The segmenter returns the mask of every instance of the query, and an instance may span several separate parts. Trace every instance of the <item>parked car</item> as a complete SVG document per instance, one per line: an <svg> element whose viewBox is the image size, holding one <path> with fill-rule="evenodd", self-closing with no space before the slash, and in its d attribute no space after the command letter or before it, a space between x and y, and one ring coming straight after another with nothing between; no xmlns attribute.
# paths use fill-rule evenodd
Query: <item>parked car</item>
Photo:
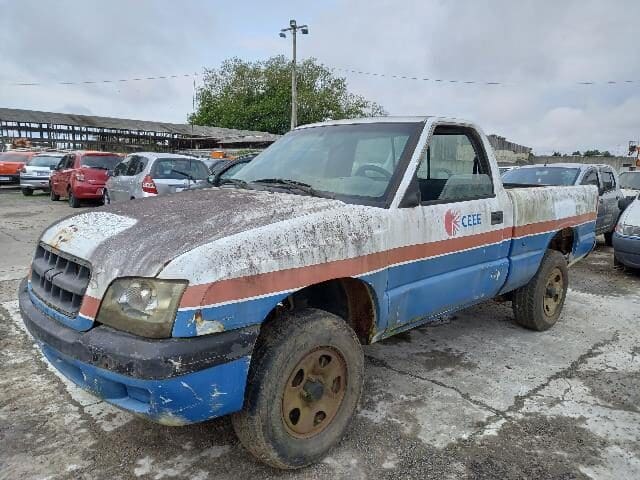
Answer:
<svg viewBox="0 0 640 480"><path fill-rule="evenodd" d="M619 178L621 190L624 196L628 199L627 203L631 203L640 192L640 170L635 170L633 171L624 171L619 174Z"/></svg>
<svg viewBox="0 0 640 480"><path fill-rule="evenodd" d="M640 269L640 195L638 195L627 207L620 217L613 236L614 258L614 263L618 265L622 265L633 268Z"/></svg>
<svg viewBox="0 0 640 480"><path fill-rule="evenodd" d="M28 196L32 195L34 191L39 190L49 191L50 183L50 177L54 168L56 167L64 155L63 153L51 152L47 153L40 153L32 157L21 170L20 175L20 187L23 195Z"/></svg>
<svg viewBox="0 0 640 480"><path fill-rule="evenodd" d="M19 183L20 179L20 171L36 152L18 151L9 151L0 153L0 184L4 183L9 184Z"/></svg>
<svg viewBox="0 0 640 480"><path fill-rule="evenodd" d="M78 385L113 404L163 424L182 425L235 413L231 420L243 445L260 460L279 468L300 468L322 458L340 440L355 411L363 387L364 359L361 344L372 343L499 295L512 299L515 322L534 330L550 329L560 317L569 285L568 266L591 252L595 242L597 190L594 186L519 188L504 188L489 140L471 123L436 117L404 118L385 117L328 122L300 127L283 136L233 176L234 182L222 187L152 198L68 217L47 228L38 241L30 273L19 289L19 308L26 325L53 366Z"/></svg>
<svg viewBox="0 0 640 480"><path fill-rule="evenodd" d="M210 175L206 166L199 158L167 153L145 152L127 156L122 162L117 165L107 183L104 192L104 200L105 204L113 203L183 191L195 185L206 184L206 179Z"/></svg>
<svg viewBox="0 0 640 480"><path fill-rule="evenodd" d="M519 167L506 172L502 177L504 184L539 186L554 185L558 186L581 185L593 185L597 187L599 192L598 213L596 225L596 235L603 234L607 245L612 245L612 238L615 227L621 212L619 201L623 196L617 174L611 166L607 165L582 164L576 163L555 163L546 165L531 165Z"/></svg>
<svg viewBox="0 0 640 480"><path fill-rule="evenodd" d="M517 167L513 166L499 166L499 173L502 175L507 172Z"/></svg>
<svg viewBox="0 0 640 480"><path fill-rule="evenodd" d="M212 172L217 169L218 169L224 165L225 165L231 161L230 159L224 159L204 158L197 158L200 160L205 164L210 172Z"/></svg>
<svg viewBox="0 0 640 480"><path fill-rule="evenodd" d="M257 154L244 156L235 160L226 162L218 167L213 169L211 173L207 178L206 182L192 185L189 189L192 190L197 190L214 186L219 186L224 183L224 181L231 178L245 166L255 158Z"/></svg>
<svg viewBox="0 0 640 480"><path fill-rule="evenodd" d="M114 153L91 151L78 151L64 155L54 170L50 179L50 197L52 201L56 201L63 197L67 197L70 207L75 208L80 206L81 200L102 200L104 187L110 171L120 162L121 157Z"/></svg>

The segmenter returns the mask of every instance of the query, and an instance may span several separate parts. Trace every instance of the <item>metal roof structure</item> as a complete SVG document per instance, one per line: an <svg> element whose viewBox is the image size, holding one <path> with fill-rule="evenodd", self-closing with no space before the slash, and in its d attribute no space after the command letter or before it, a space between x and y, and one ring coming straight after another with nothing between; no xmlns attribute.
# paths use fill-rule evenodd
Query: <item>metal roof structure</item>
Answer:
<svg viewBox="0 0 640 480"><path fill-rule="evenodd" d="M227 143L235 145L267 145L278 139L279 135L263 132L215 127L85 115L37 111L7 108L0 108L0 136L8 139L27 138L35 144L47 144L53 147L82 148L116 149L121 146L123 150L139 150L152 145L152 149L167 150L174 148L182 148L196 144L203 147L214 146L223 146Z"/></svg>

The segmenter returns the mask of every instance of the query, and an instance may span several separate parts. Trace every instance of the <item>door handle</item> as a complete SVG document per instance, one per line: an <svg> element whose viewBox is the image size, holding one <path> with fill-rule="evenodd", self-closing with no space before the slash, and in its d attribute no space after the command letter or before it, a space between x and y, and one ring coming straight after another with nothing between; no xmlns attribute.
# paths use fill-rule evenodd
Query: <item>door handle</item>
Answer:
<svg viewBox="0 0 640 480"><path fill-rule="evenodd" d="M496 212L491 212L491 225L494 225L503 223L503 211L494 211Z"/></svg>

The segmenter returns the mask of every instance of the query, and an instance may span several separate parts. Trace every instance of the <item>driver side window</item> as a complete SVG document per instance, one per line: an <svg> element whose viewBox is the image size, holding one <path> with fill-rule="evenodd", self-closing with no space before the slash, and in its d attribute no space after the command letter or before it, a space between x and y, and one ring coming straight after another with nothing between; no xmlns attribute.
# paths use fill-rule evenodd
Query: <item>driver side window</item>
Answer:
<svg viewBox="0 0 640 480"><path fill-rule="evenodd" d="M421 203L436 203L453 202L490 197L494 195L488 160L480 143L473 138L471 132L466 129L442 127L436 127L426 153L418 167L416 174L421 194Z"/></svg>

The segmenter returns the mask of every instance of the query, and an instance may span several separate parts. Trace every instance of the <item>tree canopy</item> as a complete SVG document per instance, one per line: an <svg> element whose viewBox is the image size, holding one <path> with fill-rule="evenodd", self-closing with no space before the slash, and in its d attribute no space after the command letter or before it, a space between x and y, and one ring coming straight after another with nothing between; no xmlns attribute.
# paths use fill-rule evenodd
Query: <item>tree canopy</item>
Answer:
<svg viewBox="0 0 640 480"><path fill-rule="evenodd" d="M197 125L208 125L221 127L262 131L280 134L286 133L290 127L291 105L291 62L283 56L275 56L263 61L249 62L236 58L226 59L218 69L205 69L204 82L197 92L197 110L189 116L189 121ZM334 75L328 68L311 58L297 64L298 125L326 120L381 115L386 113L380 105L348 91L345 79Z"/></svg>

